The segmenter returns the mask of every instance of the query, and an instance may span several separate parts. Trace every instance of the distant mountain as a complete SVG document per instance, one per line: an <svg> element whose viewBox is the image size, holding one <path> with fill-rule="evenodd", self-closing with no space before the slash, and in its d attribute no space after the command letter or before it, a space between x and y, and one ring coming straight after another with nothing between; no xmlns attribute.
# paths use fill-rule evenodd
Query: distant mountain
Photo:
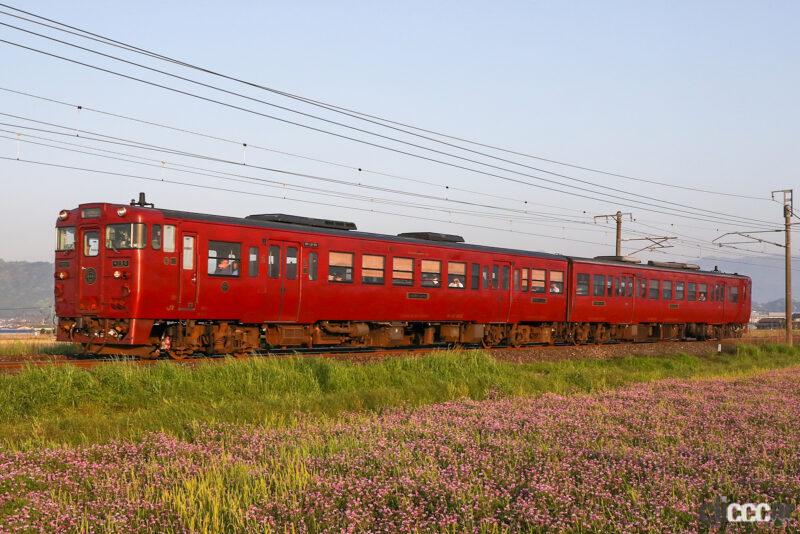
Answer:
<svg viewBox="0 0 800 534"><path fill-rule="evenodd" d="M785 306L786 298L780 298L775 300L760 304L756 304L752 307L754 311L765 312L776 312L785 313ZM796 299L792 298L793 308L793 312L800 312L800 299Z"/></svg>
<svg viewBox="0 0 800 534"><path fill-rule="evenodd" d="M20 308L51 308L53 303L54 265L48 262L7 262L0 259L0 318L36 318L43 317L49 311L35 309L25 310Z"/></svg>

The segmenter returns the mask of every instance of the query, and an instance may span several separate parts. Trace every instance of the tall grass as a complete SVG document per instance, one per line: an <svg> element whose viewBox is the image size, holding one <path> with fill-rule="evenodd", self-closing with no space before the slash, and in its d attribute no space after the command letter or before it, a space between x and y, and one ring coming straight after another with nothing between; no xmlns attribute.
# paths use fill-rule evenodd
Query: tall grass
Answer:
<svg viewBox="0 0 800 534"><path fill-rule="evenodd" d="M0 356L6 356L17 357L37 355L70 355L79 353L81 349L80 345L72 343L51 341L23 340L4 340L0 342Z"/></svg>
<svg viewBox="0 0 800 534"><path fill-rule="evenodd" d="M736 353L695 356L680 354L669 357L635 356L605 360L571 360L519 364L498 361L482 351L445 352L419 357L404 357L366 364L362 364L315 358L257 358L185 367L166 362L146 366L124 363L80 369L71 366L31 367L17 374L0 375L0 447L27 448L45 445L103 442L115 438L135 438L148 431L159 430L190 438L198 422L231 422L283 426L308 417L332 417L346 411L379 411L398 406L415 406L465 397L481 399L491 396L537 395L548 392L567 394L598 391L633 383L660 379L740 375L759 370L800 364L800 349L771 345L739 347Z"/></svg>

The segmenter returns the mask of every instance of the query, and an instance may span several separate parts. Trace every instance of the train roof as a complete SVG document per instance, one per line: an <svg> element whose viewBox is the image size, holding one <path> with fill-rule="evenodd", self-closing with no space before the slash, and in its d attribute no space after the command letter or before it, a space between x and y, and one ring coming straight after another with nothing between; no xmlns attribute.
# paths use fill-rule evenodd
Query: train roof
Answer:
<svg viewBox="0 0 800 534"><path fill-rule="evenodd" d="M281 216L287 219L261 216L237 217L148 207L142 208L143 212L152 211L160 212L164 217L209 222L294 231L364 239L375 239L393 242L416 244L464 250L510 254L544 259L608 265L612 266L654 270L690 274L701 274L745 278L749 277L735 273L726 273L719 271L694 270L660 266L598 258L590 258L516 249L462 243L451 240L436 240L417 237L412 237L407 233L399 235L382 234L344 229L341 224L331 224L329 228L310 224L303 224L304 220L312 221L317 220L294 216ZM410 234L422 236L426 234L445 236L448 234L437 234L429 232L419 232ZM80 204L79 207L94 206L105 203ZM277 222L277 220L294 220L298 222Z"/></svg>

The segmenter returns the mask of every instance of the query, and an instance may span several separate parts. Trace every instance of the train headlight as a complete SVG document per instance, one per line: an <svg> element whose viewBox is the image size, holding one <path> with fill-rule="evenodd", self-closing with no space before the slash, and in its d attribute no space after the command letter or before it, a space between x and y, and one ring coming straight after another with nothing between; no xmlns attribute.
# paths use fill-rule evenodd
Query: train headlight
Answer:
<svg viewBox="0 0 800 534"><path fill-rule="evenodd" d="M61 210L58 216L61 221L66 220L69 216L69 212L66 210Z"/></svg>
<svg viewBox="0 0 800 534"><path fill-rule="evenodd" d="M119 217L121 217L125 216L127 212L127 208L125 207L120 207L118 208L117 208L116 212Z"/></svg>
<svg viewBox="0 0 800 534"><path fill-rule="evenodd" d="M118 279L122 278L123 273L121 271L117 270L116 269L113 273L113 277L116 279Z"/></svg>

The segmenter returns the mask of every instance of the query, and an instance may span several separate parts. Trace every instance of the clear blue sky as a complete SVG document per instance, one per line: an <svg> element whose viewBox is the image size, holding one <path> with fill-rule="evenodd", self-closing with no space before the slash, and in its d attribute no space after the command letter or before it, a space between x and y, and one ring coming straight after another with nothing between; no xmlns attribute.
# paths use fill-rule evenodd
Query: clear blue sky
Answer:
<svg viewBox="0 0 800 534"><path fill-rule="evenodd" d="M800 186L797 158L800 148L798 2L290 2L159 2L41 2L18 2L15 6L253 81L352 108L534 154L682 185L767 197L771 189ZM200 130L278 149L396 174L554 206L537 209L589 221L588 215L614 212L618 206L501 181L332 138L66 64L0 43L0 85L109 111ZM511 224L511 228L551 236L541 237L227 193L223 194L0 160L4 197L0 225L4 230L0 256L9 260L49 260L52 256L54 219L59 209L90 201L126 201L143 189L158 206L233 215L282 212L351 219L363 230L385 232L432 230L462 234L471 242L584 255L612 253L613 235L608 229L547 221ZM243 157L238 148L110 119L0 92L0 111L234 159ZM695 193L634 182L521 159L532 165L623 190L728 213L781 222L778 204ZM250 149L247 162L473 201L473 196ZM212 184L219 181L22 145L23 158ZM637 223L625 227L658 235L676 232L706 242L730 228L634 208ZM116 64L0 27L0 37L114 68ZM404 214L507 228L509 222L394 207L380 208ZM671 251L688 257L721 253L686 241ZM369 208L376 204L287 192L298 198ZM355 189L294 178L289 182L353 193ZM18 143L0 138L0 156L17 157ZM479 196L479 200L519 209L522 203ZM283 104L290 102L250 89L248 94ZM238 184L238 188L272 194L268 188ZM281 180L288 178L253 171L254 175ZM781 252L774 247L752 246L754 250ZM402 197L359 191L395 200ZM1 15L0 22L19 24ZM592 245L565 239L604 243Z"/></svg>

